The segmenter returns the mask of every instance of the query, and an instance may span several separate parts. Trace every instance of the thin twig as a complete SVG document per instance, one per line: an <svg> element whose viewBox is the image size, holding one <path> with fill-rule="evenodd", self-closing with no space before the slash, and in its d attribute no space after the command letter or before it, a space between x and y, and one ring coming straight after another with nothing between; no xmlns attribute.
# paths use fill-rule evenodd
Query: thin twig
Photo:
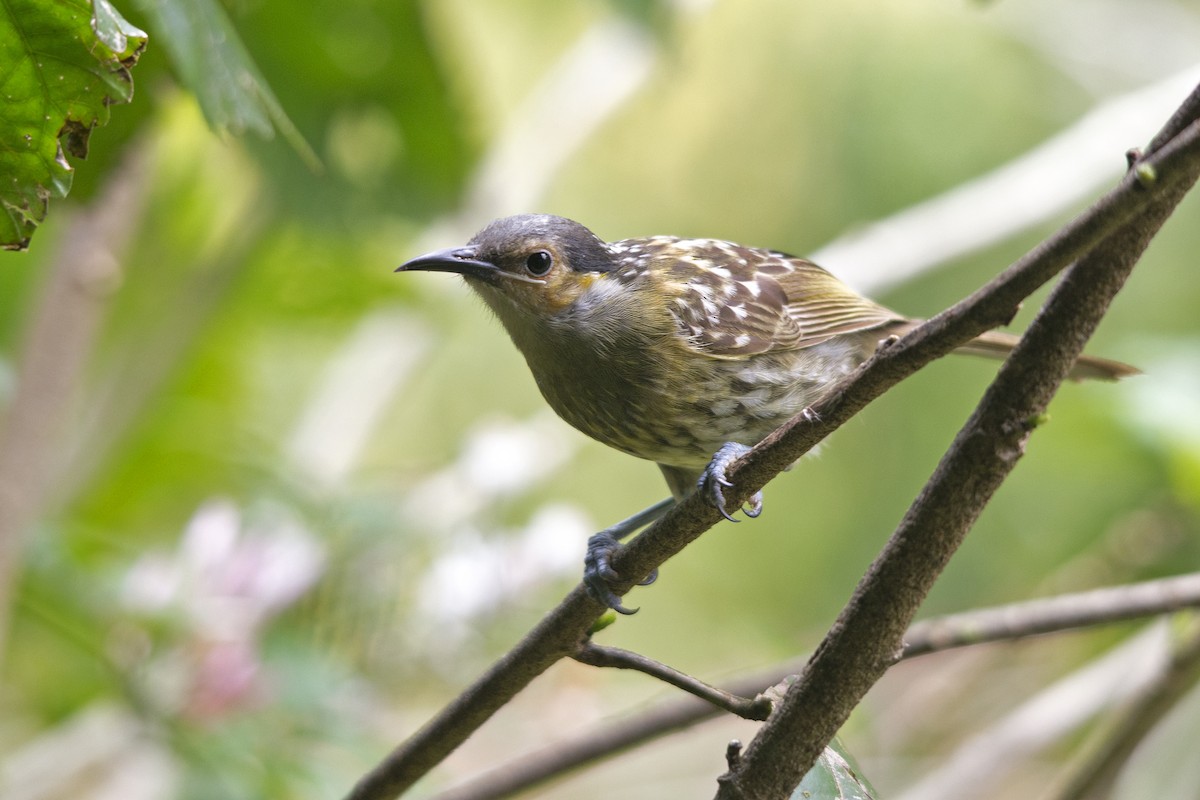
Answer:
<svg viewBox="0 0 1200 800"><path fill-rule="evenodd" d="M910 627L904 638L903 658L907 659L951 648L986 642L1018 639L1030 636L1172 612L1189 607L1200 607L1200 572L1187 575L1040 599L920 621Z"/></svg>
<svg viewBox="0 0 1200 800"><path fill-rule="evenodd" d="M801 675L746 749L738 766L719 778L718 800L738 800L787 797L866 693L900 656L903 636L913 616L988 501L1019 460L1028 437L1145 248L1200 174L1200 123L1193 122L1159 151L1154 163L1139 162L1122 183L1132 190L1158 188L1156 200L1086 253L1066 273L1042 309L878 557ZM936 328L930 324L905 339L932 335ZM1172 185L1166 192L1161 182L1169 175Z"/></svg>
<svg viewBox="0 0 1200 800"><path fill-rule="evenodd" d="M1009 319L1023 298L1140 213L1181 192L1181 168L1200 159L1195 132L1146 160L1160 178L1148 187L1128 177L1090 209L978 292L883 350L839 385L809 414L802 414L755 447L753 452L731 465L728 474L737 486L726 494L729 505L738 505L887 389L980 333ZM480 678L359 781L347 800L381 800L398 796L439 763L513 696L560 658L570 655L603 609L579 585ZM616 554L613 567L628 580L613 588L624 593L722 518L704 499L692 495Z"/></svg>
<svg viewBox="0 0 1200 800"><path fill-rule="evenodd" d="M1160 615L1189 607L1200 608L1200 572L1192 574L1039 599L937 617L915 623L905 636L904 660L973 645L1005 641ZM523 792L562 775L722 715L712 704L691 697L672 699L635 716L605 724L586 734L514 759L437 795L435 800L496 800ZM754 697L802 670L808 659L806 655L740 678L725 686L723 691L735 696Z"/></svg>
<svg viewBox="0 0 1200 800"><path fill-rule="evenodd" d="M635 670L659 679L711 704L717 708L749 720L763 721L770 714L771 704L765 697L757 696L746 697L714 687L664 664L624 649L597 645L589 640L572 656L575 660L591 666Z"/></svg>

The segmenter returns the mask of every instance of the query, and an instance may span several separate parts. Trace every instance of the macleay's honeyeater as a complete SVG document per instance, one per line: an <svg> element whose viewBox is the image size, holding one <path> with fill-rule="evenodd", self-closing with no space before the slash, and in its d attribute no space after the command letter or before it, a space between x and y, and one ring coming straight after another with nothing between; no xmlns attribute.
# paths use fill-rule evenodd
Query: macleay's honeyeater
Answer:
<svg viewBox="0 0 1200 800"><path fill-rule="evenodd" d="M606 243L581 224L558 216L527 214L492 221L465 246L441 250L410 260L398 269L460 273L495 313L526 360L544 398L565 421L594 439L629 454L657 462L676 501L702 481L714 504L728 517L721 492L725 465L786 421L814 403L824 391L871 356L881 339L912 330L919 322L860 296L812 261L720 240L655 236ZM608 563L618 539L634 528L615 526L591 539L584 579L597 599L625 612L606 582L616 577ZM1077 363L1071 377L1114 379L1137 371L1118 362L1083 356ZM1003 358L1017 342L1016 337L991 331L959 350ZM643 524L670 507L662 504L633 519ZM748 514L757 515L761 499L756 497Z"/></svg>

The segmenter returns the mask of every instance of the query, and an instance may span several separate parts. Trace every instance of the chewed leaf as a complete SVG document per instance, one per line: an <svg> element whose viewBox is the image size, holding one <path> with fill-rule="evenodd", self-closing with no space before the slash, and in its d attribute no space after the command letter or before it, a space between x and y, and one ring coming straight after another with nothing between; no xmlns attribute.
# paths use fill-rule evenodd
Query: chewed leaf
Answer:
<svg viewBox="0 0 1200 800"><path fill-rule="evenodd" d="M89 0L10 0L0 6L0 225L0 248L25 250L38 224L46 217L50 197L65 197L72 183L73 169L68 157L85 158L91 129L108 122L110 105L129 102L134 92L130 72L146 43L146 34L124 20L107 0L96 0L95 11Z"/></svg>

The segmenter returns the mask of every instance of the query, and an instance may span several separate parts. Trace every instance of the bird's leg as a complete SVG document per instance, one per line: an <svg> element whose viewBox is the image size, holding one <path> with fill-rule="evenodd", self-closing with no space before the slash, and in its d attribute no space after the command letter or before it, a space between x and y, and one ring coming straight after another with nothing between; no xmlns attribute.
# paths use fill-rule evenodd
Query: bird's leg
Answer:
<svg viewBox="0 0 1200 800"><path fill-rule="evenodd" d="M634 614L637 609L628 609L621 604L621 598L612 591L611 584L620 580L620 576L611 566L612 557L621 547L620 541L639 529L648 525L665 515L675 504L675 498L667 498L589 537L585 560L583 582L593 599L622 614ZM638 585L648 585L657 578L656 570Z"/></svg>
<svg viewBox="0 0 1200 800"><path fill-rule="evenodd" d="M737 522L726 509L723 489L734 485L725 478L725 470L733 461L749 452L751 447L735 442L727 442L719 448L708 465L701 474L697 483L697 488L728 521ZM755 518L761 513L763 501L761 490L751 497L745 512L748 517Z"/></svg>

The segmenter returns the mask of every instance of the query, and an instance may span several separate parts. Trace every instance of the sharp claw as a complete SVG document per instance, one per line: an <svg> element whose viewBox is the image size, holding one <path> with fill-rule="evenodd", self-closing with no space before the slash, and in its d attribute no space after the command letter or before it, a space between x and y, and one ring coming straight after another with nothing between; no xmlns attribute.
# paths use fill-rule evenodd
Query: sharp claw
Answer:
<svg viewBox="0 0 1200 800"><path fill-rule="evenodd" d="M729 442L718 449L710 463L703 472L698 482L698 488L726 520L738 522L726 509L724 493L721 488L735 485L725 477L725 469L733 461L751 449L739 443ZM748 517L757 517L761 510L761 493L756 493L747 512Z"/></svg>
<svg viewBox="0 0 1200 800"><path fill-rule="evenodd" d="M631 609L621 605L620 598L610 592L607 602L607 606L614 611L622 615L631 616L637 613L641 607L636 607Z"/></svg>
<svg viewBox="0 0 1200 800"><path fill-rule="evenodd" d="M604 606L622 614L629 615L637 612L637 608L630 609L622 605L620 596L612 591L612 585L621 582L621 576L612 566L613 555L621 549L620 540L640 528L645 526L662 517L675 503L674 499L668 498L590 537L588 541L584 562L583 581L589 596ZM656 569L638 585L647 585L653 582L657 576Z"/></svg>
<svg viewBox="0 0 1200 800"><path fill-rule="evenodd" d="M618 550L621 546L615 536L607 532L602 532L592 536L589 540L585 557L585 564L583 581L590 596L598 602L619 613L629 615L636 613L638 608L630 609L622 605L621 598L611 590L610 584L620 580L620 576L611 566L612 554Z"/></svg>
<svg viewBox="0 0 1200 800"><path fill-rule="evenodd" d="M591 583L587 583L588 594L597 601L616 612L626 616L636 614L639 608L628 608L623 605L620 597L613 592L606 585L602 586L597 586Z"/></svg>
<svg viewBox="0 0 1200 800"><path fill-rule="evenodd" d="M657 579L659 570L655 569L641 581L639 582L638 586L647 586L653 584Z"/></svg>
<svg viewBox="0 0 1200 800"><path fill-rule="evenodd" d="M716 478L714 483L707 487L702 487L702 491L707 488L709 501L719 512L725 519L735 523L740 522L729 514L726 509L724 494L721 488L721 483L729 484L721 479Z"/></svg>
<svg viewBox="0 0 1200 800"><path fill-rule="evenodd" d="M631 615L637 612L638 608L631 609L624 606L619 596L612 592L607 583L594 581L585 577L585 586L589 594L593 599L607 607L623 615Z"/></svg>
<svg viewBox="0 0 1200 800"><path fill-rule="evenodd" d="M744 509L746 516L752 518L756 518L761 514L763 507L763 499L762 492L758 491L749 499L748 507Z"/></svg>

